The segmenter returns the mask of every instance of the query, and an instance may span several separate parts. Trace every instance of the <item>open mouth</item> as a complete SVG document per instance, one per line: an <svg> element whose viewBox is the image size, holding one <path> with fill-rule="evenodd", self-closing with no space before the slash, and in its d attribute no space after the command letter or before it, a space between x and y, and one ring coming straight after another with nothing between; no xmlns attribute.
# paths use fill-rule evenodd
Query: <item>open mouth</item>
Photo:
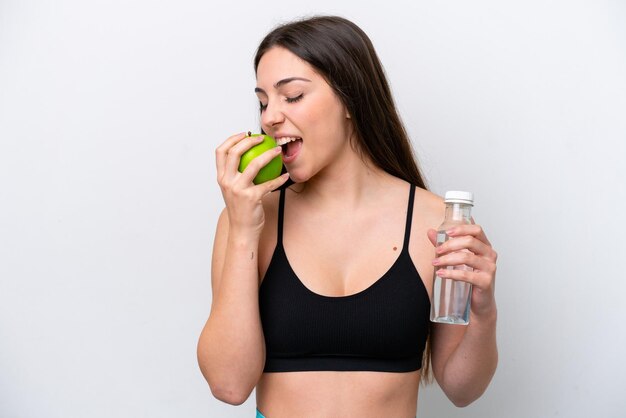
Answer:
<svg viewBox="0 0 626 418"><path fill-rule="evenodd" d="M277 144L282 147L283 161L288 162L292 161L299 152L302 145L302 138L298 137L281 137L276 140Z"/></svg>

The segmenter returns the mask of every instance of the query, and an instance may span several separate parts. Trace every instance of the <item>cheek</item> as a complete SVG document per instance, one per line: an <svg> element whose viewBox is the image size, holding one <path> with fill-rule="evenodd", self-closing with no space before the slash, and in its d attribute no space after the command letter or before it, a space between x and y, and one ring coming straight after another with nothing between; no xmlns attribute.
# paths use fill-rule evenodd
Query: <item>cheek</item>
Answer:
<svg viewBox="0 0 626 418"><path fill-rule="evenodd" d="M336 145L342 144L348 136L347 123L344 112L343 112L342 108L336 107L337 108L327 110L324 115L321 116L326 123L320 123L320 127L324 130L326 137Z"/></svg>
<svg viewBox="0 0 626 418"><path fill-rule="evenodd" d="M315 133L323 134L328 137L341 137L345 135L345 128L346 124L345 115L345 110L342 104L336 100L331 100L327 99L323 100L310 108L306 115L306 117Z"/></svg>

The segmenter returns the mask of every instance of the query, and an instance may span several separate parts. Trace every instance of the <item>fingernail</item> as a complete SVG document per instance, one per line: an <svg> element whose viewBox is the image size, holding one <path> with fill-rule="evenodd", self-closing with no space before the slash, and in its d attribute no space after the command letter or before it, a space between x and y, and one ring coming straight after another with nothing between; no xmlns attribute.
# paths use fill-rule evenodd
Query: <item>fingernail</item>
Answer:
<svg viewBox="0 0 626 418"><path fill-rule="evenodd" d="M437 265L441 262L440 261L437 257L436 259L433 259L432 262L433 265Z"/></svg>
<svg viewBox="0 0 626 418"><path fill-rule="evenodd" d="M277 153L282 152L282 147L280 146L278 146L274 148L274 151Z"/></svg>
<svg viewBox="0 0 626 418"><path fill-rule="evenodd" d="M447 270L445 268L441 268L436 271L436 275L442 277L446 275L447 274Z"/></svg>
<svg viewBox="0 0 626 418"><path fill-rule="evenodd" d="M456 233L456 229L452 228L448 230L447 229L446 234L449 236L451 236L455 234Z"/></svg>

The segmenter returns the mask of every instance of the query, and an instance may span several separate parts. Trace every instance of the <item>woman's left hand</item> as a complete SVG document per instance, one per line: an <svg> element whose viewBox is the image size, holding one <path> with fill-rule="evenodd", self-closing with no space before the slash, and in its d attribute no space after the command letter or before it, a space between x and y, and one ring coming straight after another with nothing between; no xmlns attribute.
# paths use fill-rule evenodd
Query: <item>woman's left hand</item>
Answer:
<svg viewBox="0 0 626 418"><path fill-rule="evenodd" d="M436 248L436 257L432 263L436 269L436 274L440 277L468 282L472 284L472 290L471 309L472 313L481 316L495 315L496 309L494 292L495 284L497 254L493 249L481 226L476 224L456 225L447 231L450 239L436 247L437 230L431 229L427 232L431 242ZM460 266L465 265L471 267L473 271L461 269L446 269L445 266Z"/></svg>

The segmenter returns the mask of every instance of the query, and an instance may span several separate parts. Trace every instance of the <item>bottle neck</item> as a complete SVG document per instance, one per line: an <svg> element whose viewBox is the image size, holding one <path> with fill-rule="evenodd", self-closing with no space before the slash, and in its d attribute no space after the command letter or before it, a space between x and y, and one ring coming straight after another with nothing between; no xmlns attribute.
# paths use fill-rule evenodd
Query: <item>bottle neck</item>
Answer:
<svg viewBox="0 0 626 418"><path fill-rule="evenodd" d="M449 221L459 221L465 223L471 223L471 210L472 206L468 204L456 203L446 203L445 219Z"/></svg>

